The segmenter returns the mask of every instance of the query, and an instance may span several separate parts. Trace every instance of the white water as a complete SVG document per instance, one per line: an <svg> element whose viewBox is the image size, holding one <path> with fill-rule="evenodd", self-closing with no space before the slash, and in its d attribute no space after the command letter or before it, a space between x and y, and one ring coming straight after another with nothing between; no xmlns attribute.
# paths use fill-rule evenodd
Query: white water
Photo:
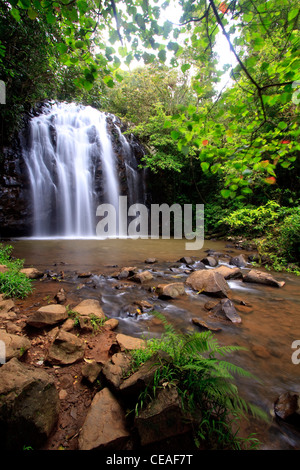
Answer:
<svg viewBox="0 0 300 470"><path fill-rule="evenodd" d="M114 154L110 137L107 131L106 115L93 108L62 103L51 106L50 112L34 117L30 123L30 142L29 149L24 152L24 158L28 169L32 194L32 199L34 219L32 236L39 238L52 236L66 238L92 238L96 236L96 225L95 218L97 205L101 203L113 204L117 212L120 191L116 167L116 158ZM102 171L102 197L101 202L95 188L95 173L100 164ZM128 142L122 135L122 142ZM129 153L125 146L125 153Z"/></svg>

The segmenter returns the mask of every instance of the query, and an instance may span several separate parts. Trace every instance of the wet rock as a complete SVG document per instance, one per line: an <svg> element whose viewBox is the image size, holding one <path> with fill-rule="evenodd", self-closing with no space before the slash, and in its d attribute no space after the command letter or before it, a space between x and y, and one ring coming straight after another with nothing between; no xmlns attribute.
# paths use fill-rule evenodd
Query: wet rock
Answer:
<svg viewBox="0 0 300 470"><path fill-rule="evenodd" d="M191 425L187 421L186 412L182 410L181 400L175 387L168 387L159 391L156 396L148 405L148 406L139 413L134 422L139 434L141 445L144 446L150 445L175 436L178 436L187 432L191 429Z"/></svg>
<svg viewBox="0 0 300 470"><path fill-rule="evenodd" d="M196 325L202 328L217 332L217 331L221 331L222 329L218 327L214 327L209 325L204 321L197 318L192 318L192 322Z"/></svg>
<svg viewBox="0 0 300 470"><path fill-rule="evenodd" d="M214 267L218 265L218 261L212 256L208 256L204 258L201 261L203 264L211 267Z"/></svg>
<svg viewBox="0 0 300 470"><path fill-rule="evenodd" d="M57 334L49 348L47 356L47 362L53 364L62 365L66 365L75 363L83 359L85 350L85 344L83 340L72 334L63 330L59 330Z"/></svg>
<svg viewBox="0 0 300 470"><path fill-rule="evenodd" d="M246 266L247 262L242 254L239 255L234 257L233 256L230 260L230 264L238 267L242 267Z"/></svg>
<svg viewBox="0 0 300 470"><path fill-rule="evenodd" d="M251 350L254 354L255 356L259 358L266 359L270 357L270 353L269 352L264 346L260 345L256 344L258 345L253 345L251 346Z"/></svg>
<svg viewBox="0 0 300 470"><path fill-rule="evenodd" d="M31 267L33 268L24 268L19 271L24 274L30 279L37 279L43 277L44 273L39 271L38 269Z"/></svg>
<svg viewBox="0 0 300 470"><path fill-rule="evenodd" d="M15 334L8 333L0 329L0 341L3 341L5 344L5 358L7 362L14 357L19 358L31 347L31 343L29 339L24 336L20 336Z"/></svg>
<svg viewBox="0 0 300 470"><path fill-rule="evenodd" d="M241 323L241 318L238 314L233 303L230 299L223 299L212 309L212 313L214 316L223 318L225 317L234 323Z"/></svg>
<svg viewBox="0 0 300 470"><path fill-rule="evenodd" d="M300 424L300 398L299 394L289 392L285 392L279 396L275 402L274 407L275 415L282 419L286 420L293 417L298 418ZM297 414L299 416L293 416Z"/></svg>
<svg viewBox="0 0 300 470"><path fill-rule="evenodd" d="M130 435L126 427L125 414L119 403L107 387L96 394L92 402L79 436L79 450L102 450L100 451L111 450L118 451L126 449Z"/></svg>
<svg viewBox="0 0 300 470"><path fill-rule="evenodd" d="M56 294L54 298L58 304L63 304L67 299L66 294L63 288L61 288Z"/></svg>
<svg viewBox="0 0 300 470"><path fill-rule="evenodd" d="M57 304L50 304L40 308L27 319L27 324L36 328L40 328L57 324L62 322L68 318L68 314L65 306Z"/></svg>
<svg viewBox="0 0 300 470"><path fill-rule="evenodd" d="M283 287L285 284L285 282L276 280L270 273L263 272L258 270L250 270L249 272L244 275L243 276L243 280L244 282L255 283L263 284L272 286L277 287Z"/></svg>
<svg viewBox="0 0 300 470"><path fill-rule="evenodd" d="M52 377L43 370L27 366L13 358L0 368L0 448L7 450L22 450L23 445L29 445L36 449L39 446L47 439L54 428L58 418L59 408L59 397Z"/></svg>
<svg viewBox="0 0 300 470"><path fill-rule="evenodd" d="M233 268L223 265L216 267L214 271L217 272L218 272L223 275L226 280L233 279L242 278L243 275L242 272L239 267Z"/></svg>
<svg viewBox="0 0 300 470"><path fill-rule="evenodd" d="M105 319L105 315L102 309L98 300L92 299L86 299L81 302L76 306L71 309L74 311L83 316L89 316L93 315L99 318L100 319Z"/></svg>
<svg viewBox="0 0 300 470"><path fill-rule="evenodd" d="M145 271L137 273L135 275L130 278L136 282L141 283L141 284L149 281L153 279L153 275L148 271Z"/></svg>
<svg viewBox="0 0 300 470"><path fill-rule="evenodd" d="M142 311L143 312L147 312L153 309L154 307L151 303L145 300L137 300L133 302L135 303L134 304L138 306Z"/></svg>
<svg viewBox="0 0 300 470"><path fill-rule="evenodd" d="M112 274L111 277L116 278L122 280L122 279L126 279L129 277L133 276L138 272L137 267L133 267L129 266L131 267L124 267L119 271Z"/></svg>
<svg viewBox="0 0 300 470"><path fill-rule="evenodd" d="M184 283L180 282L174 282L176 283L163 284L159 284L156 288L156 294L157 292L159 298L164 299L174 299L184 294L185 292L185 288Z"/></svg>
<svg viewBox="0 0 300 470"><path fill-rule="evenodd" d="M145 261L145 263L149 264L153 264L157 262L157 259L155 258L147 258Z"/></svg>
<svg viewBox="0 0 300 470"><path fill-rule="evenodd" d="M200 293L204 293L210 295L218 297L229 297L230 289L226 281L223 276L219 273L212 270L201 270L193 272L187 279L185 283L189 286Z"/></svg>
<svg viewBox="0 0 300 470"><path fill-rule="evenodd" d="M144 340L126 335L122 334L116 334L116 339L119 345L120 345L121 351L129 350L138 349L142 348L146 346L146 344L145 340Z"/></svg>
<svg viewBox="0 0 300 470"><path fill-rule="evenodd" d="M81 272L83 273L78 273L77 276L79 278L89 278L93 275L92 274L91 272Z"/></svg>
<svg viewBox="0 0 300 470"><path fill-rule="evenodd" d="M194 263L191 257L186 257L188 256L180 258L179 262L189 265L193 264Z"/></svg>

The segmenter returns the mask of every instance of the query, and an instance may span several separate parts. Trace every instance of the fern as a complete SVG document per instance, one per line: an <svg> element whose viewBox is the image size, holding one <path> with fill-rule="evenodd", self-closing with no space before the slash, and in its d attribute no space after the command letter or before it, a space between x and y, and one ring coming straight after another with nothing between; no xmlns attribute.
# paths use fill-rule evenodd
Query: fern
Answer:
<svg viewBox="0 0 300 470"><path fill-rule="evenodd" d="M210 424L211 428L207 428L201 420L201 428L195 438L196 442L204 437L209 440L213 435L220 447L227 448L230 441L233 448L238 448L242 445L241 440L228 429L229 416L236 418L247 418L250 414L256 418L267 420L267 415L258 407L249 403L240 396L235 381L235 376L243 377L257 380L253 374L238 366L218 357L222 358L237 351L246 349L238 346L221 346L211 331L189 334L177 333L173 326L169 324L163 315L158 312L154 312L155 316L160 319L164 326L165 330L161 337L148 340L146 349L132 351L134 369L151 357L156 351L165 351L171 358L155 376L152 391L148 387L140 397L140 402L135 409L140 410L144 403L155 396L157 389L161 388L163 383L171 383L176 386L181 397L184 408L190 413L204 413ZM221 435L226 435L222 446L220 439ZM256 441L251 438L249 442L254 445Z"/></svg>

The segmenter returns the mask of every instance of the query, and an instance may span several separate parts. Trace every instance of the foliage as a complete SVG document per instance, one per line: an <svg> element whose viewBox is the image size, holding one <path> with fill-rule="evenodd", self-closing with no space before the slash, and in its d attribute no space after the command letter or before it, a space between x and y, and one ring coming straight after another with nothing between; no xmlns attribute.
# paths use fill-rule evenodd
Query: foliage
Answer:
<svg viewBox="0 0 300 470"><path fill-rule="evenodd" d="M161 314L155 313L165 325L165 331L161 338L148 339L146 348L132 352L134 370L157 352L162 350L169 355L171 359L156 376L152 391L146 390L140 398L140 407L144 402L145 398L156 393L157 389L167 386L176 386L188 415L190 413L195 416L200 412L206 417L197 432L197 439L205 441L210 440L209 445L216 445L216 438L222 434L224 439L218 439L217 444L219 449L224 448L236 448L243 445L239 437L233 433L230 424L230 416L237 420L240 416L246 417L249 413L256 417L267 419L265 413L254 405L248 403L239 396L238 389L234 382L234 374L254 379L252 374L222 358L227 355L242 349L237 346L221 346L210 331L199 333L185 334L177 333Z"/></svg>
<svg viewBox="0 0 300 470"><path fill-rule="evenodd" d="M18 259L14 260L11 257L13 247L9 245L4 246L0 244L0 264L5 265L9 270L0 274L0 292L6 296L4 297L11 297L24 298L32 292L32 285L31 280L27 278L25 274L20 272L20 270L23 266L23 261Z"/></svg>

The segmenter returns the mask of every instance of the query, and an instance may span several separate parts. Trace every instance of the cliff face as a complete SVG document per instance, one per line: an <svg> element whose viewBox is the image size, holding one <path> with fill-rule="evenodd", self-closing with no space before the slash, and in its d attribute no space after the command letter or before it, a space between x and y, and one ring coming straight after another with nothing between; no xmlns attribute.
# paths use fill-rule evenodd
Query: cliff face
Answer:
<svg viewBox="0 0 300 470"><path fill-rule="evenodd" d="M24 237L32 235L33 222L34 218L30 179L27 167L23 157L23 150L30 147L30 118L49 111L49 104L45 103L24 118L24 124L22 132L16 137L9 148L3 148L3 157L0 163L0 238ZM126 136L122 134L126 129L120 120L111 115L107 115L107 128L116 157L120 191L120 195L128 195L134 193L135 202L147 203L146 184L146 171L138 168L145 150L133 135ZM102 169L102 163L98 162L94 175L97 198L96 204L100 204L103 198ZM49 130L54 147L56 138L55 129L50 126ZM92 133L88 136L91 141L95 138ZM127 201L131 203L129 196Z"/></svg>

